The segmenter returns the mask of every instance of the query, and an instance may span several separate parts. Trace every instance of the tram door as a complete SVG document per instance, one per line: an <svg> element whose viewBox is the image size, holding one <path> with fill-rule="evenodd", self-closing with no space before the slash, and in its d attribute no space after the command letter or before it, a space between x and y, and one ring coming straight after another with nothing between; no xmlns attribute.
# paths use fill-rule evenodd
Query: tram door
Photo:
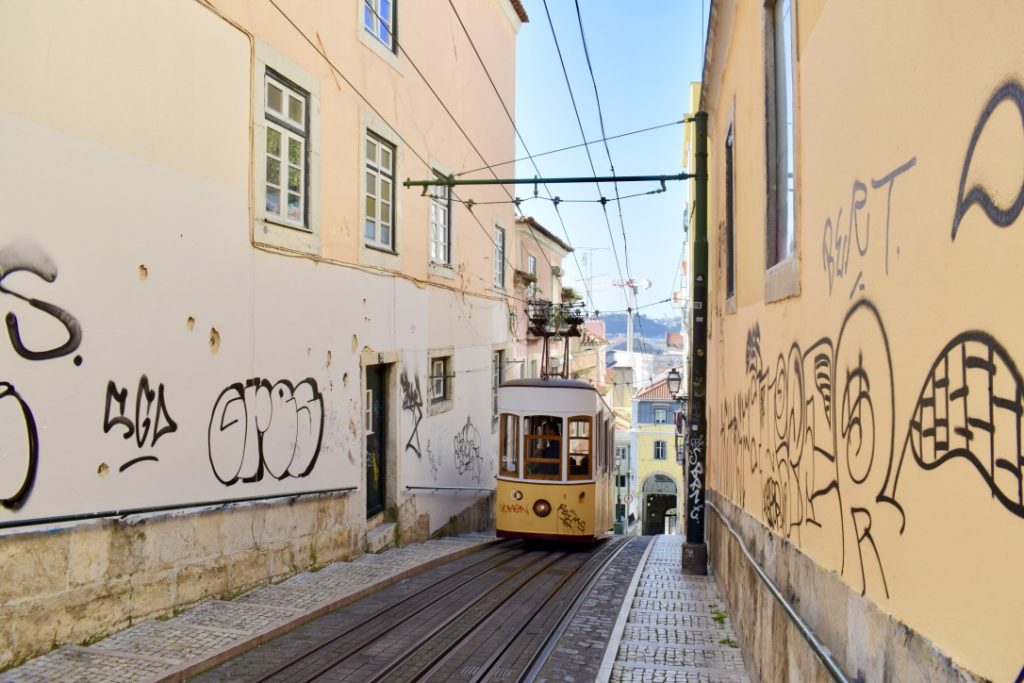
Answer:
<svg viewBox="0 0 1024 683"><path fill-rule="evenodd" d="M366 367L366 393L364 401L366 442L365 450L366 466L366 508L367 520L385 509L385 496L386 430L387 426L386 419L386 365L374 365Z"/></svg>

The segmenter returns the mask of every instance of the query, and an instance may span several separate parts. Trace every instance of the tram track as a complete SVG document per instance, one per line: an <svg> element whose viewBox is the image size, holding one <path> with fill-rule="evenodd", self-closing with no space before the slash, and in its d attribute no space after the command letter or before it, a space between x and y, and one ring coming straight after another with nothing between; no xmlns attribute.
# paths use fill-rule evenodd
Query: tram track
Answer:
<svg viewBox="0 0 1024 683"><path fill-rule="evenodd" d="M456 571L417 586L414 593L379 599L377 606L350 605L351 617L326 637L306 639L283 660L254 676L250 668L247 680L260 681L481 681L530 681L537 676L582 600L586 598L597 578L630 543L629 539L598 544L588 552L542 549L516 542L490 548L483 556ZM231 680L232 673L226 668L219 676L214 670L200 680Z"/></svg>

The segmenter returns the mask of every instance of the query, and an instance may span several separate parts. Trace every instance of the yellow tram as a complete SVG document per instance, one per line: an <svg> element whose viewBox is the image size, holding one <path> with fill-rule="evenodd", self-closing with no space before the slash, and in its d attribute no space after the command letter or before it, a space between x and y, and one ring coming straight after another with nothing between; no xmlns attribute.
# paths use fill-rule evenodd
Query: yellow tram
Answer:
<svg viewBox="0 0 1024 683"><path fill-rule="evenodd" d="M592 385L578 380L549 378L510 380L500 385L498 400L500 425L499 464L496 492L496 532L499 537L589 543L612 533L614 510L613 476L614 420L611 410Z"/></svg>

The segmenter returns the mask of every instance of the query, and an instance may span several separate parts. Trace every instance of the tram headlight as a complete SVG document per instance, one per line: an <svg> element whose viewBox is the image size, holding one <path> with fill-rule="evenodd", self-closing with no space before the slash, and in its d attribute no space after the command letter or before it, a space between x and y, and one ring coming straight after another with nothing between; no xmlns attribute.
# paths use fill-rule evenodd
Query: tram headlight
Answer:
<svg viewBox="0 0 1024 683"><path fill-rule="evenodd" d="M533 506L533 513L539 517L545 517L551 513L551 504L547 501L543 499L538 499Z"/></svg>

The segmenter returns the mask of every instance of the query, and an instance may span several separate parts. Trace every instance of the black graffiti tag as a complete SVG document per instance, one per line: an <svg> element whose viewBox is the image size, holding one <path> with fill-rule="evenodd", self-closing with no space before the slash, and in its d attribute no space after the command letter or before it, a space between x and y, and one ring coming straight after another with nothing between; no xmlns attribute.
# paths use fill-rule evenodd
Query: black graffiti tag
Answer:
<svg viewBox="0 0 1024 683"><path fill-rule="evenodd" d="M1017 196L1009 207L1004 208L997 206L990 193L985 187L976 184L965 194L966 184L978 142L990 118L998 106L1007 100L1016 107L1024 126L1024 88L1013 82L1006 82L990 98L974 128L964 161L960 180L958 196L951 234L951 240L955 240L963 217L972 206L976 204L980 206L988 218L998 227L1005 228L1011 225L1024 209L1024 182L1019 189Z"/></svg>
<svg viewBox="0 0 1024 683"><path fill-rule="evenodd" d="M571 530L575 529L579 533L585 532L586 526L585 521L579 517L577 512L573 509L568 508L564 503L560 503L558 510L558 514L561 525L567 529Z"/></svg>
<svg viewBox="0 0 1024 683"><path fill-rule="evenodd" d="M10 510L17 510L23 506L32 490L35 482L39 456L38 433L33 415L29 407L10 383L0 382L0 430L3 430L0 442L6 445L15 442L17 438L14 433L8 433L8 428L23 433L27 446L23 461L7 461L13 468L4 467L0 472L0 505Z"/></svg>
<svg viewBox="0 0 1024 683"><path fill-rule="evenodd" d="M278 480L288 477L305 477L314 469L322 444L324 412L322 398L315 380L309 377L295 385L285 379L272 384L266 379L255 378L228 386L219 396L212 411L208 435L209 458L214 474L221 483L229 486L238 481L251 482L261 480L266 473Z"/></svg>
<svg viewBox="0 0 1024 683"><path fill-rule="evenodd" d="M124 428L123 438L127 440L134 435L137 446L143 448L151 436L150 445L154 447L161 436L177 431L177 424L170 415L165 402L164 387L162 382L155 391L151 388L147 375L141 375L136 396L134 415L128 413L129 397L127 388L119 390L114 381L109 381L106 390L105 407L103 429L105 434L117 427ZM129 460L118 469L122 472L133 465L146 460L156 461L156 456L145 456ZM111 411L116 405L116 412Z"/></svg>
<svg viewBox="0 0 1024 683"><path fill-rule="evenodd" d="M422 395L418 376L414 376L411 381L404 370L399 377L403 394L402 399L402 409L411 412L415 419L412 432L405 446L405 450L411 450L420 458L421 452L418 429L423 416L423 406Z"/></svg>
<svg viewBox="0 0 1024 683"><path fill-rule="evenodd" d="M454 438L454 461L457 472L461 475L473 470L474 480L479 483L482 459L480 452L480 433L472 424L468 416L466 424Z"/></svg>
<svg viewBox="0 0 1024 683"><path fill-rule="evenodd" d="M17 315L12 312L8 312L5 319L9 337L14 350L22 357L32 361L57 358L71 354L80 346L82 338L81 326L71 314L56 305L18 293L3 284L4 279L11 274L18 271L30 272L47 282L54 282L57 276L57 268L54 262L39 246L32 242L25 241L9 244L0 251L0 292L11 295L48 314L60 322L68 336L67 340L54 348L41 350L30 350L22 341ZM80 364L82 359L76 356L75 363Z"/></svg>

